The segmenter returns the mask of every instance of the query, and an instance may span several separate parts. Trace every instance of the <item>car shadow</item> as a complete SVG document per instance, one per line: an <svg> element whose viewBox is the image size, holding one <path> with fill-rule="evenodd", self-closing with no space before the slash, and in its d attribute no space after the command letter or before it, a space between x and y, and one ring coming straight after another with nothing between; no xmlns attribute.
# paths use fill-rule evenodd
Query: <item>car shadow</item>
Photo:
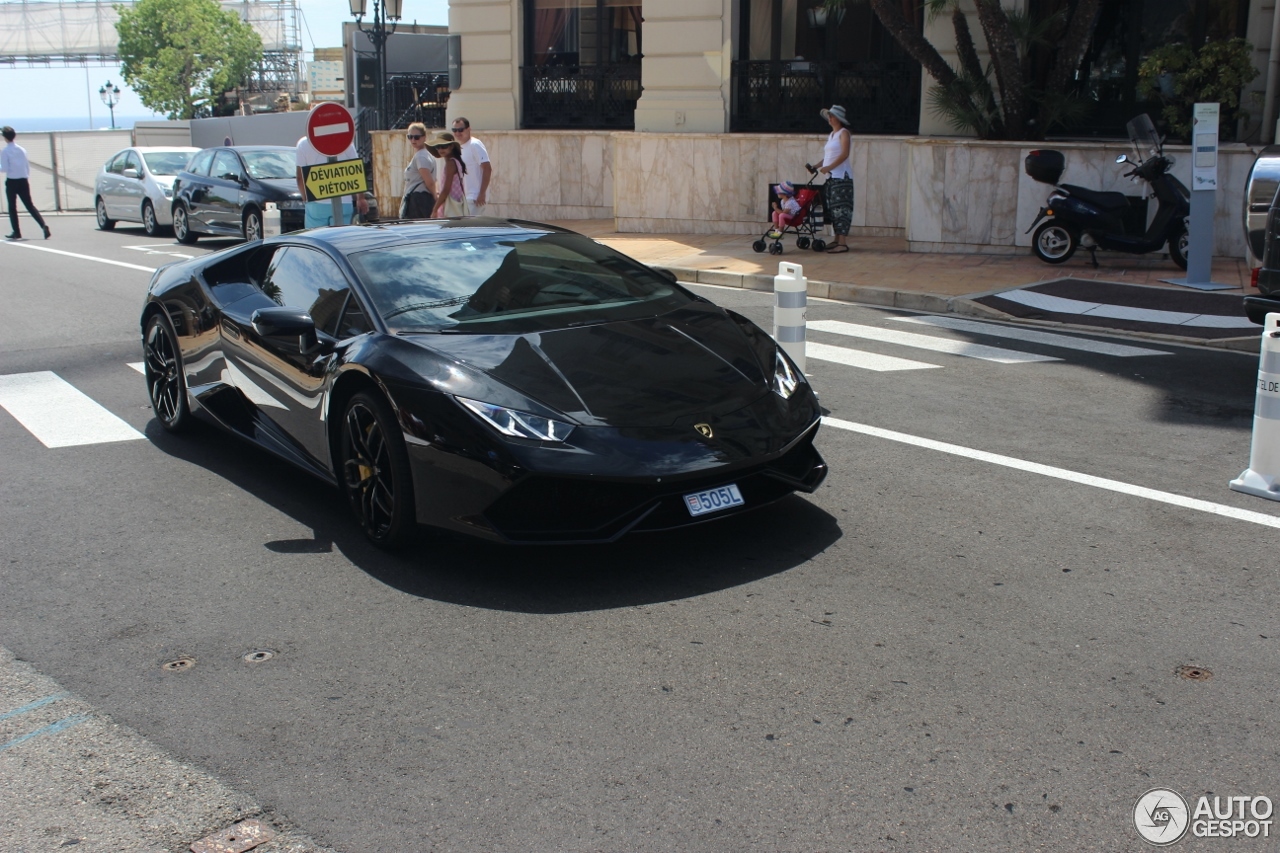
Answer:
<svg viewBox="0 0 1280 853"><path fill-rule="evenodd" d="M794 495L756 511L672 532L637 534L611 544L572 546L508 546L423 529L411 546L393 554L370 545L341 504L336 489L318 488L312 476L234 437L201 422L190 435L173 436L152 420L144 430L151 443L166 454L210 471L313 531L312 538L263 542L263 547L276 553L304 554L340 551L352 564L378 581L412 596L477 608L539 614L585 612L681 600L746 584L793 569L823 552L843 535L836 518L802 497Z"/></svg>

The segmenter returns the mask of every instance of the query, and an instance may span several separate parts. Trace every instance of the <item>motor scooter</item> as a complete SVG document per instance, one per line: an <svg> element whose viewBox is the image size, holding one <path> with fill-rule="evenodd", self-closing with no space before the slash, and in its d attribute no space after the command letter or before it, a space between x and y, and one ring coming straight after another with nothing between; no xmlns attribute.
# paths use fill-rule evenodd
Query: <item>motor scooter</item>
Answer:
<svg viewBox="0 0 1280 853"><path fill-rule="evenodd" d="M1058 183L1065 168L1065 159L1060 151L1046 150L1031 151L1023 163L1026 174L1038 182L1052 184L1054 189L1027 232L1035 231L1032 244L1033 253L1045 263L1064 264L1080 246L1091 252L1092 267L1098 268L1096 253L1099 248L1136 254L1157 252L1167 245L1170 257L1184 271L1187 267L1187 221L1190 211L1190 190L1169 172L1174 164L1173 158L1163 154L1163 142L1149 116L1143 114L1130 121L1126 127L1138 158L1136 163L1123 154L1116 158L1116 163L1134 166L1123 176L1146 182L1158 201L1158 208L1150 224L1142 234L1132 227L1126 228L1125 217L1130 205L1128 198L1120 192L1100 192L1073 185Z"/></svg>

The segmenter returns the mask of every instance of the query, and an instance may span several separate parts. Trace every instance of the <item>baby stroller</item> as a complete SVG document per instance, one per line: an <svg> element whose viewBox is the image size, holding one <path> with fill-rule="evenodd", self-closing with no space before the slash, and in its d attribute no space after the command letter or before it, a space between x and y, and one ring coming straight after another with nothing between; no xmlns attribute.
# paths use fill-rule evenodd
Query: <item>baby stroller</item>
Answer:
<svg viewBox="0 0 1280 853"><path fill-rule="evenodd" d="M823 226L820 211L821 187L814 184L813 180L818 173L816 168L806 162L805 167L811 173L810 181L795 188L794 197L801 210L787 217L785 227L775 237L773 224L761 237L752 243L753 250L758 253L764 253L767 247L771 254L778 255L783 253L781 238L787 234L794 234L796 238L796 248L802 250L811 248L816 252L825 252L826 242L817 235ZM771 196L777 197L777 184L770 184Z"/></svg>

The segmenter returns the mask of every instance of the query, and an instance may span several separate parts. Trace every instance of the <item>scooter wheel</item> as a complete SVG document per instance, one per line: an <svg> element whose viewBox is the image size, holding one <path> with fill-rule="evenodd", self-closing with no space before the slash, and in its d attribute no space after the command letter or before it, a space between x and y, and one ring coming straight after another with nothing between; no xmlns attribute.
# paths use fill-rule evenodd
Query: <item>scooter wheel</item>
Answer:
<svg viewBox="0 0 1280 853"><path fill-rule="evenodd" d="M1051 220L1040 225L1036 230L1033 236L1032 249L1035 256L1045 263L1062 264L1072 257L1079 245L1079 235L1075 230L1055 221Z"/></svg>
<svg viewBox="0 0 1280 853"><path fill-rule="evenodd" d="M1179 228L1177 233L1171 236L1168 242L1169 255L1175 264L1185 271L1188 267L1188 253L1189 235L1185 228Z"/></svg>
<svg viewBox="0 0 1280 853"><path fill-rule="evenodd" d="M765 252L766 248L766 244L764 240L757 240L752 243L752 249L757 253L761 253Z"/></svg>

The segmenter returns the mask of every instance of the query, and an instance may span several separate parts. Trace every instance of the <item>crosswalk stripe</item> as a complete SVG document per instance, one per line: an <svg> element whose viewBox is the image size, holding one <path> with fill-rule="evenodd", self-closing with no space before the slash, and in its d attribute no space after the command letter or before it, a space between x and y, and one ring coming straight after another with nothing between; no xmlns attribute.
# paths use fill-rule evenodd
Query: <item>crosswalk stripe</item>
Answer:
<svg viewBox="0 0 1280 853"><path fill-rule="evenodd" d="M918 317L893 317L896 322L919 324L965 332L981 334L1112 356L1127 357L1158 355L1173 355L1169 352L1111 342L1097 341L1030 329L1018 328L951 317L922 316Z"/></svg>
<svg viewBox="0 0 1280 853"><path fill-rule="evenodd" d="M143 435L76 388L51 371L0 376L0 405L48 448L142 439Z"/></svg>
<svg viewBox="0 0 1280 853"><path fill-rule="evenodd" d="M834 321L813 321L808 324L809 330L831 333L877 341L1006 364L1054 361L1061 361L1056 357L1027 353L963 341L870 326Z"/></svg>
<svg viewBox="0 0 1280 853"><path fill-rule="evenodd" d="M935 368L940 366L896 357L818 343L810 341L806 343L806 358L842 364L849 366L880 372Z"/></svg>
<svg viewBox="0 0 1280 853"><path fill-rule="evenodd" d="M145 366L144 362L131 362L126 365L140 373L145 375Z"/></svg>

